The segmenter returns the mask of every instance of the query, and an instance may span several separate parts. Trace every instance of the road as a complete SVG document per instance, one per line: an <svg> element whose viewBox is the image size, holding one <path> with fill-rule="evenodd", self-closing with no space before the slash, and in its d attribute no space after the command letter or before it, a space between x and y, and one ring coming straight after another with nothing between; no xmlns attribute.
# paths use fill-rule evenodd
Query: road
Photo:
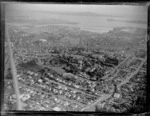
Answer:
<svg viewBox="0 0 150 116"><path fill-rule="evenodd" d="M67 84L63 84L56 81L50 80L48 81L55 83L64 87L71 88L69 89L74 90L82 93L83 94L93 97L98 97L98 95L95 95L89 94L81 90L77 89L73 87L68 86ZM50 67L46 66L44 66L48 68ZM61 78L60 76L59 78ZM43 66L43 65L42 64L42 66ZM58 74L58 76L59 76L59 75Z"/></svg>
<svg viewBox="0 0 150 116"><path fill-rule="evenodd" d="M110 74L106 75L103 77L102 78L102 79L106 79L107 78L111 75L115 73L116 74L115 72L118 72L118 68L124 64L128 59L132 57L130 54L126 59L123 59L125 60L121 62L118 66L114 68L112 72Z"/></svg>
<svg viewBox="0 0 150 116"><path fill-rule="evenodd" d="M69 101L72 103L76 103L80 105L84 106L84 105L74 100L71 100L63 96L59 95L54 95L50 93L37 89L35 89L39 87L34 88L36 87L26 86L28 85L24 84L19 82L20 85L31 88L34 90L42 92L46 94L52 95L53 97L57 96L59 98L64 100ZM126 63L126 62L129 58L128 64L134 60L135 58L135 57L133 58L134 57L131 58L131 56L128 56L125 60L118 65L111 73L111 74L108 75L103 78L104 79L105 79L110 75L112 75L113 78L119 71L120 66L121 66ZM98 103L102 101L107 99L113 95L111 94L104 94L95 101L91 104L81 110L82 111L86 111L90 108L94 106ZM143 59L145 60L141 59L140 60L142 61L136 70L137 71L135 71L128 77L122 82L117 86L120 87L128 82L133 76L137 74L143 65L147 58ZM80 92L85 95L92 96L92 97L95 95L88 94L83 91L81 91L72 87L70 87L67 85L62 84L58 82L51 80L49 80L49 81L60 85L64 87L71 88L69 89L74 90ZM41 65L48 68L50 67L47 66ZM140 59L138 58L136 58L136 59ZM112 77L111 80L113 79ZM131 59L129 59L130 57Z"/></svg>
<svg viewBox="0 0 150 116"><path fill-rule="evenodd" d="M91 104L81 110L82 111L88 111L88 109L94 106L98 103L102 101L107 99L113 95L111 94L103 94L100 98L95 101L93 101L95 102Z"/></svg>
<svg viewBox="0 0 150 116"><path fill-rule="evenodd" d="M74 100L71 100L61 95L53 95L52 93L41 90L39 87L35 87L29 86L24 83L19 81L19 85L32 89L39 92L44 93L48 95L50 95L55 98L56 96L60 99L68 101L72 103L75 103L81 106L85 106L83 104ZM12 83L12 80L11 79L8 79L4 81L11 81Z"/></svg>
<svg viewBox="0 0 150 116"><path fill-rule="evenodd" d="M109 80L113 80L117 75L119 73L120 69L115 69L117 70L115 74L110 77ZM131 60L130 58L128 62L125 63L127 63L127 67L130 63L131 62L136 58L131 58ZM122 64L123 65L125 62ZM120 66L121 66L121 65L120 64ZM119 68L119 67L118 66L118 68Z"/></svg>
<svg viewBox="0 0 150 116"><path fill-rule="evenodd" d="M70 89L75 91L80 92L85 95L87 96L96 97L96 95L88 94L83 91L73 88L68 86L55 81L51 80L48 81L51 82L52 82L56 84L60 85L64 87L66 87ZM97 95L97 97L98 97L98 96Z"/></svg>
<svg viewBox="0 0 150 116"><path fill-rule="evenodd" d="M135 71L126 79L121 83L117 86L120 87L128 82L131 78L137 74L143 65L144 63L147 59L146 57L144 60L142 60L141 64L140 64L136 70L137 71Z"/></svg>
<svg viewBox="0 0 150 116"><path fill-rule="evenodd" d="M98 103L102 101L107 99L113 95L111 94L103 94L105 95L101 95L103 96L101 97L93 103L86 107L81 110L84 111L85 111L90 108L94 106ZM140 69L143 65L147 58L143 59L145 60L142 60L141 64L139 65L135 72L134 72L126 79L120 84L119 84L118 88L119 87L124 84L128 82L130 79L131 78L136 74L138 73ZM130 63L134 58L129 61ZM125 63L124 61L123 65ZM126 61L126 60L125 59L125 61ZM120 64L120 66L121 66L121 65ZM116 74L115 73L115 75L116 75Z"/></svg>

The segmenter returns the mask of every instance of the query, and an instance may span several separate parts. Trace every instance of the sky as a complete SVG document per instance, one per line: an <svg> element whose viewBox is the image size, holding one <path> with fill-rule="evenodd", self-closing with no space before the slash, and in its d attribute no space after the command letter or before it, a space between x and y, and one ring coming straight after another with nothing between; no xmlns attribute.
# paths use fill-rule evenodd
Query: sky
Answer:
<svg viewBox="0 0 150 116"><path fill-rule="evenodd" d="M20 11L50 11L67 12L91 12L95 13L111 15L122 16L132 16L147 17L147 7L145 6L140 6L124 5L84 5L78 4L74 5L70 4L32 4L22 3L16 4L13 3L6 5L6 7L5 11L8 12L17 10Z"/></svg>

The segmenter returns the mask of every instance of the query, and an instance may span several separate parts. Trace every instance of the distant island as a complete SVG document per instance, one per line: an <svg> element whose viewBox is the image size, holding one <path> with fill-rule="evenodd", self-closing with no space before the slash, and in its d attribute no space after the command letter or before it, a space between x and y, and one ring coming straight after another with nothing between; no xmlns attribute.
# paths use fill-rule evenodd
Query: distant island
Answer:
<svg viewBox="0 0 150 116"><path fill-rule="evenodd" d="M25 17L13 18L12 16L11 18L7 18L5 21L9 23L19 23L24 24L25 23L40 24L74 24L72 25L78 24L78 23L66 20L54 18L50 19L44 19L44 21L39 19L34 19L33 17L33 19Z"/></svg>
<svg viewBox="0 0 150 116"><path fill-rule="evenodd" d="M56 11L47 11L47 12L45 12L45 13L48 13L48 14L58 14L58 15L93 16L93 17L123 17L123 16L117 16L117 15L109 15L109 14L99 14L99 13L94 13L94 12L56 12ZM44 13L44 12L43 13Z"/></svg>
<svg viewBox="0 0 150 116"><path fill-rule="evenodd" d="M144 21L138 20L133 20L127 21L121 20L111 19L107 19L107 21L112 21L123 22L130 23L143 24L148 24Z"/></svg>

